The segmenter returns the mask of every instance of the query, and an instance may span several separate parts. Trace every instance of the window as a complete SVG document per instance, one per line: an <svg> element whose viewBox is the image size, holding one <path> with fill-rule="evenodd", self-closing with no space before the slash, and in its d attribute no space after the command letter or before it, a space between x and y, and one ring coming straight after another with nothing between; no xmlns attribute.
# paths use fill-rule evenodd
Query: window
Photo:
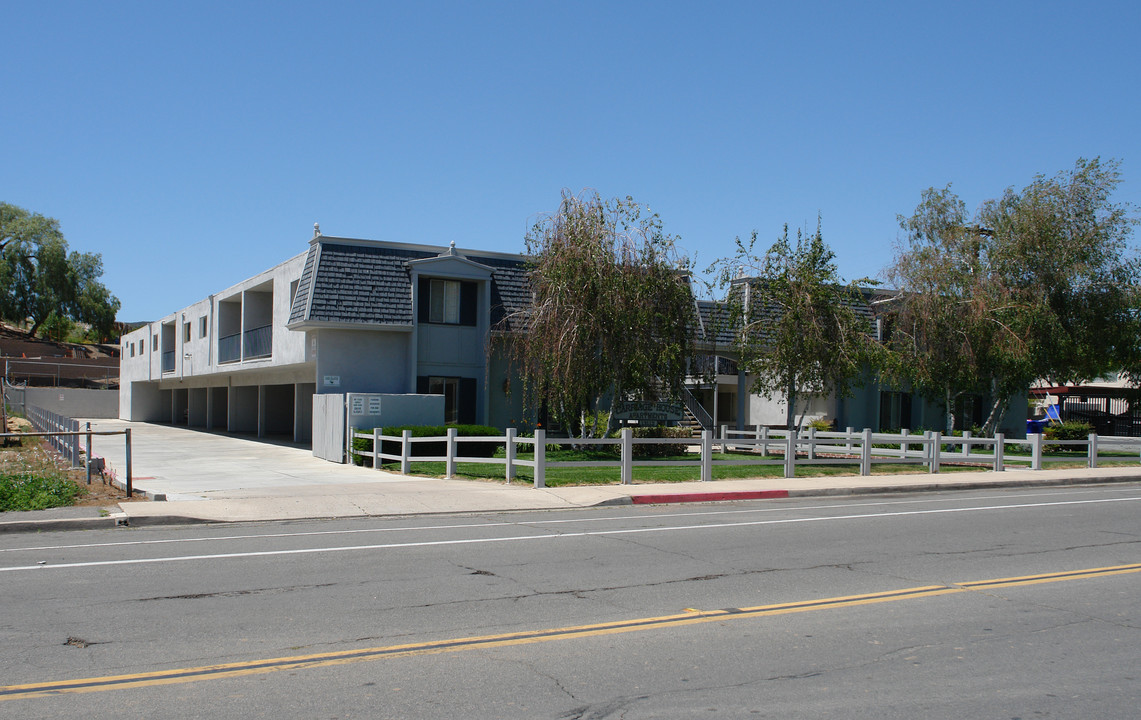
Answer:
<svg viewBox="0 0 1141 720"><path fill-rule="evenodd" d="M458 422L458 408L459 378L429 377L428 394L442 394L445 398L445 424L451 424Z"/></svg>
<svg viewBox="0 0 1141 720"><path fill-rule="evenodd" d="M436 394L443 395L445 399L445 423L471 424L476 422L477 387L475 378L432 376L417 376L417 392L421 394Z"/></svg>
<svg viewBox="0 0 1141 720"><path fill-rule="evenodd" d="M129 343L130 351L130 357L134 357L136 353L135 346L135 345L133 342Z"/></svg>
<svg viewBox="0 0 1141 720"><path fill-rule="evenodd" d="M880 431L892 431L905 428L910 429L911 421L911 394L899 392L881 391L880 396Z"/></svg>
<svg viewBox="0 0 1141 720"><path fill-rule="evenodd" d="M432 279L430 285L430 310L429 321L435 323L459 324L459 307L460 285L459 281Z"/></svg>
<svg viewBox="0 0 1141 720"><path fill-rule="evenodd" d="M205 338L207 335L207 316L201 316L198 320L199 328L198 338Z"/></svg>
<svg viewBox="0 0 1141 720"><path fill-rule="evenodd" d="M184 322L183 333L183 342L190 342L191 338L191 322Z"/></svg>
<svg viewBox="0 0 1141 720"><path fill-rule="evenodd" d="M477 283L466 281L420 278L419 283L418 318L419 322L427 323L472 326L477 325Z"/></svg>
<svg viewBox="0 0 1141 720"><path fill-rule="evenodd" d="M157 334L152 337L153 342L152 345L152 351L158 351L159 337Z"/></svg>

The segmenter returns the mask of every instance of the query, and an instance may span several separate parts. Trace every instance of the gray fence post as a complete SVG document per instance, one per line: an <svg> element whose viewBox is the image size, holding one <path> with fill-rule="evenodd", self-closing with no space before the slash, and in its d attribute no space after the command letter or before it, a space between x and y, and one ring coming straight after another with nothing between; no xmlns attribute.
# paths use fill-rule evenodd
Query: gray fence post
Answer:
<svg viewBox="0 0 1141 720"><path fill-rule="evenodd" d="M971 431L965 430L963 433L962 452L965 457L969 457L970 453L971 444L971 440L972 436Z"/></svg>
<svg viewBox="0 0 1141 720"><path fill-rule="evenodd" d="M446 457L445 478L450 479L454 477L455 473L457 442L456 444L457 430L454 426L446 429Z"/></svg>
<svg viewBox="0 0 1141 720"><path fill-rule="evenodd" d="M872 432L870 428L864 428L862 436L860 472L862 476L869 476L871 473L872 437Z"/></svg>
<svg viewBox="0 0 1141 720"><path fill-rule="evenodd" d="M91 476L93 460L93 456L91 448L92 444L92 440L91 425L89 421L86 424L86 446L85 450L86 454L86 481L89 486L91 483Z"/></svg>
<svg viewBox="0 0 1141 720"><path fill-rule="evenodd" d="M126 476L126 488L127 496L131 497L133 493L132 463L131 428L125 428L125 454Z"/></svg>
<svg viewBox="0 0 1141 720"><path fill-rule="evenodd" d="M795 478L795 469L797 445L797 431L793 429L788 431L787 442L785 451L784 466L785 478Z"/></svg>
<svg viewBox="0 0 1141 720"><path fill-rule="evenodd" d="M701 434L701 453L700 480L704 482L712 481L712 460L713 434L711 430L703 430Z"/></svg>
<svg viewBox="0 0 1141 720"><path fill-rule="evenodd" d="M1005 438L1003 433L999 432L994 435L994 472L1000 472L1004 471Z"/></svg>
<svg viewBox="0 0 1141 720"><path fill-rule="evenodd" d="M510 484L515 477L516 471L515 465L516 451L516 428L506 428L506 437L505 452L506 456L505 479Z"/></svg>
<svg viewBox="0 0 1141 720"><path fill-rule="evenodd" d="M1031 470L1042 470L1042 433L1030 433L1031 447Z"/></svg>
<svg viewBox="0 0 1141 720"><path fill-rule="evenodd" d="M628 427L623 427L621 431L621 462L620 471L621 483L625 485L632 484L632 467L633 457L632 428Z"/></svg>
<svg viewBox="0 0 1141 720"><path fill-rule="evenodd" d="M929 473L938 473L940 460L941 446L941 438L942 436L940 432L931 432L927 434L930 443L929 456Z"/></svg>
<svg viewBox="0 0 1141 720"><path fill-rule="evenodd" d="M534 488L545 488L545 430L541 428L535 430L534 459Z"/></svg>
<svg viewBox="0 0 1141 720"><path fill-rule="evenodd" d="M412 438L410 430L403 430L401 438L401 474L406 475L410 473L411 465L411 440Z"/></svg>
<svg viewBox="0 0 1141 720"><path fill-rule="evenodd" d="M1098 437L1096 433L1090 433L1088 437L1088 468L1098 468Z"/></svg>
<svg viewBox="0 0 1141 720"><path fill-rule="evenodd" d="M381 431L381 427L373 427L373 462L375 470L381 470L382 466L381 452L382 444L380 439Z"/></svg>
<svg viewBox="0 0 1141 720"><path fill-rule="evenodd" d="M808 451L807 456L810 461L816 459L816 429L814 426L810 426L808 430Z"/></svg>
<svg viewBox="0 0 1141 720"><path fill-rule="evenodd" d="M760 429L762 445L761 446L763 456L769 456L769 429L766 425L763 429Z"/></svg>
<svg viewBox="0 0 1141 720"><path fill-rule="evenodd" d="M907 428L902 428L900 433L903 437L903 440L900 445L900 450L901 452L900 457L906 459L908 450L908 439L911 431Z"/></svg>
<svg viewBox="0 0 1141 720"><path fill-rule="evenodd" d="M720 451L723 455L728 452L727 441L728 443L728 426L723 423L720 427Z"/></svg>
<svg viewBox="0 0 1141 720"><path fill-rule="evenodd" d="M851 455L853 452L853 447L852 438L855 432L854 428L849 425L846 429L847 440L846 449L846 454Z"/></svg>

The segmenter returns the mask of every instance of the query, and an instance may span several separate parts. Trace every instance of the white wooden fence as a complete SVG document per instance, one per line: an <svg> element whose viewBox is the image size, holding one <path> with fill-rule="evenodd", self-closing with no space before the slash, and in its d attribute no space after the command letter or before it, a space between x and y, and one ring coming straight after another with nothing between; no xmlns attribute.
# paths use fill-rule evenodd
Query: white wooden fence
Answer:
<svg viewBox="0 0 1141 720"><path fill-rule="evenodd" d="M508 428L503 436L459 437L453 427L442 437L413 437L407 429L399 436L382 436L379 429L354 433L354 437L373 440L373 451L353 451L358 455L369 458L379 470L385 462L400 462L399 473L408 475L414 462L444 462L446 478L455 476L457 463L503 464L507 481L515 479L519 467L532 468L535 488L545 487L546 469L562 467L618 467L622 484L632 483L634 466L699 467L701 481L713 480L713 466L746 466L781 465L786 478L794 477L797 465L834 465L858 463L860 475L870 475L874 464L921 464L934 474L945 464L985 466L997 472L1016 465L1038 471L1051 462L1074 462L1075 456L1051 457L1044 455L1042 434L1031 434L1025 439L1008 439L998 433L994 438L976 437L968 433L950 438L939 433L873 433L869 428L861 431L827 432L810 429L804 433L759 428L753 431L731 430L723 425L718 438L708 429L692 440L673 438L634 438L630 428L624 428L618 438L593 439L551 438L540 428L533 437L519 436L515 428ZM1131 451L1137 447L1137 439L1091 436L1085 440L1049 441L1065 448L1085 446L1087 467L1098 467L1100 452ZM548 461L545 454L549 445L576 446L617 446L619 453L615 460ZM692 459L680 460L634 459L634 445L687 444ZM464 443L503 443L505 457L473 457L460 454ZM418 443L443 443L446 453L438 456L412 456L412 447ZM382 442L399 443L399 453L383 453ZM520 446L533 450L533 459L519 458ZM756 458L725 457L729 452L757 454Z"/></svg>

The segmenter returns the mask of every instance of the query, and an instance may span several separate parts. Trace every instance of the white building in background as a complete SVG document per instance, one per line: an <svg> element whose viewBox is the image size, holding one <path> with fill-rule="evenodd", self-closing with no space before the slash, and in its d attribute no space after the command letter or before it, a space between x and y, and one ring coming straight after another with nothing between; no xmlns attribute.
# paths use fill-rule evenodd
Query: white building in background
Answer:
<svg viewBox="0 0 1141 720"><path fill-rule="evenodd" d="M517 399L510 398L506 363L487 351L492 325L511 331L509 316L530 300L523 256L324 236L317 229L307 251L122 337L120 417L127 420L165 422L215 430L288 438L306 443L314 437L314 395L362 393L397 395L443 394L443 416L434 421L500 425L522 424L524 415ZM438 408L438 398L424 407ZM385 424L402 424L388 416ZM424 420L413 412L409 420Z"/></svg>

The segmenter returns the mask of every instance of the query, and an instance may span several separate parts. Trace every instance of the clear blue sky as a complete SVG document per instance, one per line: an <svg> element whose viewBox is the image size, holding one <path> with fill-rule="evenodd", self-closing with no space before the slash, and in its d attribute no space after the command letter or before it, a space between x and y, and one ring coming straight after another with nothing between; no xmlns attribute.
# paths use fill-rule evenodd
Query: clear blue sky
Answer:
<svg viewBox="0 0 1141 720"><path fill-rule="evenodd" d="M535 217L556 207L561 189L594 188L605 197L630 195L655 210L701 267L732 252L733 238L758 230L766 246L784 224L813 227L818 213L845 278L876 275L892 260L898 214L912 212L923 188L951 183L971 208L1005 189L1071 168L1078 157L1119 158L1126 178L1115 199L1141 205L1140 2L447 2L78 2L0 0L4 33L0 119L0 199L58 219L72 249L103 254L106 284L122 300L121 321L156 319L306 250L314 221L329 235L518 252Z"/></svg>

